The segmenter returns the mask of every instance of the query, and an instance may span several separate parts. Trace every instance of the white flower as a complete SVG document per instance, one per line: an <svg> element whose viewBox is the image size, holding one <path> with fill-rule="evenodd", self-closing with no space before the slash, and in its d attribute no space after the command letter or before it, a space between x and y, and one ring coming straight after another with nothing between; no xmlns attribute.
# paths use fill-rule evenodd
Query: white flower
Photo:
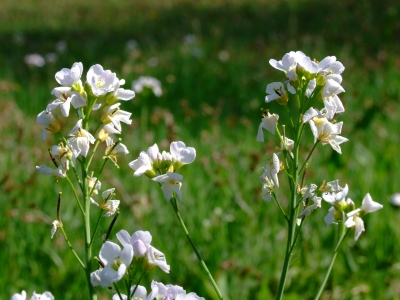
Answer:
<svg viewBox="0 0 400 300"><path fill-rule="evenodd" d="M116 104L110 106L106 114L104 114L101 118L101 122L102 120L103 124L107 124L112 123L112 124L120 133L122 129L120 122L121 122L125 123L129 125L133 122L130 119L131 113L128 112L123 110L120 110L119 105L120 107L120 103L116 103Z"/></svg>
<svg viewBox="0 0 400 300"><path fill-rule="evenodd" d="M340 204L340 202L344 201L348 193L348 189L349 190L347 183L343 190L341 190L337 192L330 192L332 193L325 192L322 194L322 198L327 202L333 206L336 206Z"/></svg>
<svg viewBox="0 0 400 300"><path fill-rule="evenodd" d="M322 143L324 145L329 143L334 150L341 154L341 149L339 145L344 142L348 142L348 139L341 136L340 135L343 122L339 122L334 124L330 122L325 118L319 118L315 117L309 121L310 126L314 136L314 143L319 139Z"/></svg>
<svg viewBox="0 0 400 300"><path fill-rule="evenodd" d="M341 85L342 79L341 75L337 74L331 74L324 77L326 78L326 82L322 91L322 96L325 97L336 95L345 91Z"/></svg>
<svg viewBox="0 0 400 300"><path fill-rule="evenodd" d="M36 121L36 122L44 127L42 131L41 138L42 136L42 141L45 141L47 135L47 131L55 133L59 132L60 128L60 123L54 118L53 114L49 111L42 111L42 112L38 114Z"/></svg>
<svg viewBox="0 0 400 300"><path fill-rule="evenodd" d="M321 203L322 199L323 198L314 196L312 198L313 204L306 206L304 210L299 214L298 218L302 218L310 215L313 210L321 207Z"/></svg>
<svg viewBox="0 0 400 300"><path fill-rule="evenodd" d="M262 142L264 142L264 137L263 130L261 129L265 129L273 134L275 134L276 125L277 125L279 117L279 115L275 114L270 114L268 111L262 119L258 129L257 140L257 141Z"/></svg>
<svg viewBox="0 0 400 300"><path fill-rule="evenodd" d="M131 90L126 90L122 88L120 88L120 86L125 84L125 80L124 79L118 80L116 77L116 81L113 92L106 96L106 103L110 105L111 105L118 101L118 100L122 100L125 101L130 100L135 97L135 92Z"/></svg>
<svg viewBox="0 0 400 300"><path fill-rule="evenodd" d="M89 191L93 189L92 195L97 195L99 190L101 189L101 182L95 177L91 177L89 175L87 179Z"/></svg>
<svg viewBox="0 0 400 300"><path fill-rule="evenodd" d="M165 273L169 273L170 271L170 266L167 264L165 256L162 252L152 246L148 244L146 245L147 249L145 259L143 262L143 269L147 272L151 271L153 269L157 266L162 269Z"/></svg>
<svg viewBox="0 0 400 300"><path fill-rule="evenodd" d="M354 240L357 241L362 232L365 231L364 223L361 217L368 213L374 212L384 207L383 206L383 205L373 201L369 193L367 193L363 199L361 208L354 210L347 214L348 219L346 221L344 225L349 228L355 227L355 231Z"/></svg>
<svg viewBox="0 0 400 300"><path fill-rule="evenodd" d="M65 87L71 87L76 84L82 85L80 79L82 74L83 68L83 67L82 63L78 62L77 62L72 65L71 69L65 68L64 68L60 71L56 73L55 78L57 82L61 85Z"/></svg>
<svg viewBox="0 0 400 300"><path fill-rule="evenodd" d="M271 200L273 190L275 186L275 184L273 180L269 177L270 175L266 172L264 172L260 177L260 181L262 185L262 199L268 202Z"/></svg>
<svg viewBox="0 0 400 300"><path fill-rule="evenodd" d="M53 169L47 166L43 165L44 166L36 166L36 169L38 173L43 175L50 176L54 176L57 178L65 178L66 176L65 168L64 170L61 165L56 168L57 169Z"/></svg>
<svg viewBox="0 0 400 300"><path fill-rule="evenodd" d="M65 172L69 170L69 166L70 160L72 156L72 152L67 145L64 147L61 143L60 145L56 145L52 146L51 151L51 153L61 169Z"/></svg>
<svg viewBox="0 0 400 300"><path fill-rule="evenodd" d="M286 74L290 71L296 68L297 64L297 56L295 52L291 51L292 52L287 53L283 56L282 60L278 61L274 59L270 59L269 62L271 66L277 69L282 71Z"/></svg>
<svg viewBox="0 0 400 300"><path fill-rule="evenodd" d="M97 270L93 272L90 275L90 279L91 283L93 286L97 286L101 285L101 281L100 277L101 273L102 270Z"/></svg>
<svg viewBox="0 0 400 300"><path fill-rule="evenodd" d="M283 138L283 143L281 140L280 147L276 147L277 153L277 155L284 151L285 150L287 150L292 158L294 157L292 150L294 149L294 141L286 137Z"/></svg>
<svg viewBox="0 0 400 300"><path fill-rule="evenodd" d="M132 82L132 88L135 92L140 93L145 89L143 88L147 88L151 89L155 96L160 97L162 94L161 84L159 80L153 77L147 76L140 76L139 79Z"/></svg>
<svg viewBox="0 0 400 300"><path fill-rule="evenodd" d="M51 240L54 236L54 235L59 227L63 226L62 225L58 220L56 220L52 222L53 226L51 232Z"/></svg>
<svg viewBox="0 0 400 300"><path fill-rule="evenodd" d="M315 190L317 189L317 185L315 184L311 184L310 186L306 186L304 187L300 190L300 194L302 194L303 195L301 201L306 201L308 199L313 197L314 195Z"/></svg>
<svg viewBox="0 0 400 300"><path fill-rule="evenodd" d="M266 90L267 95L265 98L265 102L268 103L276 99L278 103L282 105L286 105L288 101L288 95L282 82L274 82L269 84L268 83Z"/></svg>
<svg viewBox="0 0 400 300"><path fill-rule="evenodd" d="M54 296L49 292L46 292L42 294L38 294L35 292L34 291L32 298L31 296L30 300L54 300Z"/></svg>
<svg viewBox="0 0 400 300"><path fill-rule="evenodd" d="M60 106L61 113L65 117L69 116L70 107L71 103L75 109L86 106L86 99L82 97L82 95L77 92L71 92L71 87L60 87L54 88L51 94L58 98L48 105L46 109L48 111L53 111L56 107Z"/></svg>
<svg viewBox="0 0 400 300"><path fill-rule="evenodd" d="M277 174L279 173L280 169L280 162L278 157L274 152L273 155L269 162L265 167L265 171L264 174L267 174L270 179L271 177L277 187L279 187L279 182Z"/></svg>
<svg viewBox="0 0 400 300"><path fill-rule="evenodd" d="M330 73L337 74L341 74L344 70L345 69L342 63L338 61L337 61L335 56L328 56L319 62L318 67L318 73L325 75Z"/></svg>
<svg viewBox="0 0 400 300"><path fill-rule="evenodd" d="M100 260L104 263L105 267L101 270L100 279L100 283L102 287L107 287L111 283L119 281L124 275L132 260L133 256L133 250L131 245L124 245L124 248L122 249L116 244L109 241L106 241L101 248L99 256Z"/></svg>
<svg viewBox="0 0 400 300"><path fill-rule="evenodd" d="M33 54L29 54L24 57L24 60L27 65L39 67L43 67L45 64L46 63L44 57L39 54L35 53Z"/></svg>
<svg viewBox="0 0 400 300"><path fill-rule="evenodd" d="M90 86L94 95L98 97L109 92L114 91L115 86L119 81L116 80L116 74L111 72L110 70L103 70L103 66L96 64L91 67L88 71L87 76L87 82Z"/></svg>
<svg viewBox="0 0 400 300"><path fill-rule="evenodd" d="M174 171L180 169L183 165L192 163L195 159L196 155L196 150L192 147L186 147L185 143L181 141L175 141L177 142L172 142L170 145L170 153L172 157L172 162L174 167Z"/></svg>
<svg viewBox="0 0 400 300"><path fill-rule="evenodd" d="M400 206L400 193L396 193L392 195L390 199L391 204L394 206Z"/></svg>
<svg viewBox="0 0 400 300"><path fill-rule="evenodd" d="M150 232L146 231L140 231L142 230L136 231L131 237L128 232L124 230L122 230L117 233L117 237L119 241L120 241L122 245L131 245L133 248L135 257L144 257L147 253L148 247L151 243L152 239Z"/></svg>
<svg viewBox="0 0 400 300"><path fill-rule="evenodd" d="M182 200L182 191L181 191L183 176L177 173L169 172L165 173L167 174L160 175L156 177L152 178L152 180L158 182L163 183L161 187L162 190L167 201L168 201L172 198L174 191L180 200Z"/></svg>
<svg viewBox="0 0 400 300"><path fill-rule="evenodd" d="M157 289L156 298L167 299L169 299L173 300L180 295L186 296L186 292L182 287L175 285L168 284L166 285L160 282L157 282L153 280L151 284L151 286L153 290Z"/></svg>
<svg viewBox="0 0 400 300"><path fill-rule="evenodd" d="M67 141L72 151L75 158L81 155L86 157L88 153L90 142L92 145L95 141L95 138L87 131L82 128L82 119L77 122L77 123L73 128L68 135L69 137Z"/></svg>
<svg viewBox="0 0 400 300"><path fill-rule="evenodd" d="M156 176L156 173L153 167L153 165L158 159L159 154L159 149L156 143L154 145L148 148L147 152L142 151L139 156L139 158L129 163L129 167L131 167L135 172L134 171L134 176L139 176L143 174L144 174L152 178Z"/></svg>
<svg viewBox="0 0 400 300"><path fill-rule="evenodd" d="M132 286L130 289L130 291L131 295L136 288L136 290L135 292L130 299L135 300L153 300L158 290L157 287L154 289L152 291L149 295L147 295L147 291L145 287L138 285L140 286ZM120 299L118 294L114 294L112 300L120 300ZM123 299L124 300L128 299L128 297L126 295L122 294L121 295Z"/></svg>
<svg viewBox="0 0 400 300"><path fill-rule="evenodd" d="M22 294L17 293L12 296L10 300L26 300L26 296L27 296L26 292L24 290L20 293Z"/></svg>

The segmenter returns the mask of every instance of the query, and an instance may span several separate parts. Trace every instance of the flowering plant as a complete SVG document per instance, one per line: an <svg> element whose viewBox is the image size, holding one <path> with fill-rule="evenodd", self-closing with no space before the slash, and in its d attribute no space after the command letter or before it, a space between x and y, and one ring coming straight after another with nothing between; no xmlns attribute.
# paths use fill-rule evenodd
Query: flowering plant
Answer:
<svg viewBox="0 0 400 300"><path fill-rule="evenodd" d="M318 144L330 145L335 152L342 153L340 145L349 140L341 135L343 122L338 122L337 118L346 111L338 95L344 91L341 75L345 68L334 56L329 56L320 61L313 60L300 51L293 51L284 55L280 62L272 58L269 62L271 66L283 72L286 78L285 82L274 82L267 85L265 102L276 101L284 107L290 122L286 131L286 125L278 126L279 115L264 110L257 137L257 141L264 142L264 129L273 134L277 133L278 140L277 153L273 153L260 177L263 199L268 202L274 199L287 223L288 233L285 257L278 289L276 299L282 299L290 262L290 258L299 236L303 225L315 209L322 207L322 199L332 205L325 219L326 225L337 224L339 231L339 238L329 267L315 299L319 299L322 292L344 238L351 229L355 227L355 241L365 229L361 217L368 213L382 208L381 204L374 202L368 193L365 197L360 208L356 209L353 201L347 197L348 191L348 185L342 188L337 180L328 182L323 181L319 186L314 183L306 185L306 181L308 166L311 157ZM276 193L280 186L278 174L286 174L290 191L289 203L284 203ZM314 145L306 145L303 136L307 130L308 124L314 139Z"/></svg>

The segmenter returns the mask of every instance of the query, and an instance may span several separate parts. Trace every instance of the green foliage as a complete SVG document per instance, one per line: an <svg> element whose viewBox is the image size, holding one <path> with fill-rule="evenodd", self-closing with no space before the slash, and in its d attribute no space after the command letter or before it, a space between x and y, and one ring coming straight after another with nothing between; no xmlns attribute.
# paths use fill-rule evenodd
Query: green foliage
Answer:
<svg viewBox="0 0 400 300"><path fill-rule="evenodd" d="M194 240L227 299L270 299L275 295L284 256L285 224L275 204L262 202L259 181L260 169L278 142L270 134L264 143L256 142L257 127L261 119L260 108L264 108L265 87L270 82L284 79L267 64L270 58L280 59L289 50L301 50L313 57L336 56L345 66L343 85L346 90L342 97L345 107L343 135L351 141L342 145L343 156L339 156L328 146L319 146L310 162L307 183L338 179L342 185L349 183L351 197L358 205L368 191L374 200L384 204L383 210L365 217L366 231L355 244L349 236L338 258L323 299L398 299L400 276L398 211L387 202L391 194L399 191L398 129L400 125L398 116L400 95L398 23L399 4L391 1L381 2L354 1L329 2L325 1L238 1L234 4L217 1L201 1L197 4L176 0L160 5L110 1L103 5L93 1L62 1L57 9L46 6L47 1L38 1L36 6L13 6L11 2L0 13L0 66L0 190L1 215L0 220L0 293L6 299L19 290L51 291L57 299L85 299L87 289L84 276L60 233L50 241L50 224L55 218L58 192L63 191L62 220L72 242L83 251L77 207L66 183L35 174L35 165L50 164L46 149L52 145L51 136L44 144L40 142L40 126L34 124L36 116L53 99L49 92L57 85L53 75L63 67L70 68L73 62L82 61L85 73L92 64L99 63L126 79L128 89L131 81L142 75L154 76L162 81L164 95L145 103L139 94L130 103L122 103L122 109L133 112L133 126L124 128L123 140L131 154L119 159L120 169L108 170L101 179L104 189L114 187L121 201L121 213L113 233L123 228L131 232L141 229L152 232L154 246L164 252L172 268L169 276L156 269L143 279L147 287L152 279L179 285L211 300L213 293L171 209L156 185L145 178L135 178L127 164L155 142L165 149L171 140L181 140L198 151L195 163L184 168L183 202L178 204ZM313 212L304 225L305 232L294 253L287 285L286 299L309 299L315 295L333 251L335 228L325 226L323 219L329 205L323 205L322 209ZM44 54L56 52L59 60L40 68L27 66L23 60L26 53ZM94 249L99 249L102 235L108 227L106 219L95 242ZM67 45L65 52L57 52L54 45L63 39ZM132 38L138 42L137 48L128 50L125 43ZM273 103L267 107L273 112L281 113L279 106ZM196 37L193 43L183 42L190 33ZM284 186L276 194L285 198Z"/></svg>

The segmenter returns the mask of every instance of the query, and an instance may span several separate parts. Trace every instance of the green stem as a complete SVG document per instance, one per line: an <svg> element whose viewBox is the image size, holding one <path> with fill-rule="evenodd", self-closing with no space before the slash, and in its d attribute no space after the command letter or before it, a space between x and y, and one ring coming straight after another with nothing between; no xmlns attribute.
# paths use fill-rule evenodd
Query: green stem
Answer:
<svg viewBox="0 0 400 300"><path fill-rule="evenodd" d="M139 285L139 284L144 276L146 272L143 272L138 281L136 284L136 285L133 291L132 292L132 293L129 293L129 290L128 293L129 294L130 294L130 296L129 298L132 298L137 289Z"/></svg>
<svg viewBox="0 0 400 300"><path fill-rule="evenodd" d="M103 211L101 208L100 212L99 217L98 219L95 227L91 238L90 245L91 246L94 240L98 227L102 218Z"/></svg>
<svg viewBox="0 0 400 300"><path fill-rule="evenodd" d="M73 192L75 198L80 209L83 216L85 216L85 213L81 204L78 196L76 192L75 188L72 183L68 176L66 176L66 178L70 185Z"/></svg>
<svg viewBox="0 0 400 300"><path fill-rule="evenodd" d="M342 243L349 232L350 230L345 228L343 222L339 222L339 228L340 234L337 245L336 246L329 265L326 273L322 283L314 299L317 300L320 298L324 289L331 272L338 253L341 247Z"/></svg>
<svg viewBox="0 0 400 300"><path fill-rule="evenodd" d="M86 268L84 264L74 249L67 236L67 234L66 234L64 229L62 225L60 228L60 229L68 245L72 252L75 256L79 263L85 271Z"/></svg>
<svg viewBox="0 0 400 300"><path fill-rule="evenodd" d="M120 299L121 300L123 300L123 298L120 292L116 283L113 283L115 289Z"/></svg>
<svg viewBox="0 0 400 300"><path fill-rule="evenodd" d="M200 254L189 233L179 212L175 196L173 196L170 201L176 215L181 226L184 231L186 236L190 243L203 269L206 273L214 289L217 294L220 300L224 299L217 285L206 264Z"/></svg>
<svg viewBox="0 0 400 300"><path fill-rule="evenodd" d="M313 147L307 157L304 163L299 172L301 173L302 171L306 165L311 156L317 145L318 143L319 145L319 140L318 140L314 143Z"/></svg>
<svg viewBox="0 0 400 300"><path fill-rule="evenodd" d="M100 144L100 140L96 140L92 153L90 157L86 166L87 169L86 170L87 172L89 168L94 155L96 151L99 144Z"/></svg>
<svg viewBox="0 0 400 300"><path fill-rule="evenodd" d="M277 199L277 198L274 192L272 192L272 194L274 198L274 199L281 211L286 220L289 222L289 218L287 216L280 203Z"/></svg>

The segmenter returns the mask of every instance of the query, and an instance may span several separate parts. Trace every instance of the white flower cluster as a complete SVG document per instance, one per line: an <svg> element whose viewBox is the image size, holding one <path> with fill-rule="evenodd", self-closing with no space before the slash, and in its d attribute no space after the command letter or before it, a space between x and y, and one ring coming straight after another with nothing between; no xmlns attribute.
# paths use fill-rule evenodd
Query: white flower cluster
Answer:
<svg viewBox="0 0 400 300"><path fill-rule="evenodd" d="M60 107L62 117L70 117L71 105L78 119L75 125L65 138L60 134L63 143L53 147L51 151L56 170L45 166L37 166L38 173L61 178L65 177L71 162L76 166L76 161L79 156L87 157L91 145L96 142L96 135L99 142L105 142L109 151L116 143L113 134L120 134L122 129L121 123L131 124L131 113L121 110L119 100L131 100L136 95L133 91L120 88L126 81L118 79L115 74L109 70L104 70L101 65L94 65L88 70L85 83L83 84L81 78L84 66L79 62L72 64L71 69L65 68L56 73L55 78L60 85L52 90L51 94L57 98L47 105L46 109L38 114L36 121L43 126L42 135L42 140L45 140L48 132L59 133L61 129L60 123L54 115L55 110ZM113 149L113 153L109 153L109 158L116 164L116 153L128 153L127 148L119 142ZM96 132L90 133L89 128L93 121L97 122ZM96 116L91 116L92 111L96 111Z"/></svg>
<svg viewBox="0 0 400 300"><path fill-rule="evenodd" d="M137 231L131 236L124 230L117 233L117 238L123 246L122 250L119 245L109 241L106 241L101 248L99 256L101 268L91 274L91 282L93 286L98 286L107 287L116 282L120 281L123 277L131 264L141 263L144 271L149 272L157 266L161 268L164 272L169 273L170 267L166 262L165 255L154 247L150 245L152 238L151 234L147 231Z"/></svg>
<svg viewBox="0 0 400 300"><path fill-rule="evenodd" d="M195 293L191 293L187 294L183 288L179 286L169 284L165 285L163 283L152 281L151 286L152 290L148 295L146 288L140 285L131 287L131 299L152 300L154 299L159 300L206 300L202 297L198 297ZM111 300L119 300L120 298L118 294L115 294ZM130 299L126 295L122 294L122 299L125 300Z"/></svg>
<svg viewBox="0 0 400 300"><path fill-rule="evenodd" d="M161 154L158 147L156 144L148 148L147 152L142 151L139 156L139 158L128 164L135 171L133 176L139 176L143 174L162 184L161 188L167 201L169 201L175 193L180 200L182 200L182 193L181 191L183 176L175 172L180 169L183 165L189 164L193 162L196 156L196 152L194 148L188 147L181 141L177 141L170 144L170 152L163 151Z"/></svg>
<svg viewBox="0 0 400 300"><path fill-rule="evenodd" d="M269 62L272 67L284 72L287 79L284 83L279 82L275 82L268 84L266 89L267 95L265 99L267 103L275 100L282 105L287 105L289 100L288 92L292 94L299 94L304 97L300 104L300 110L303 123L309 123L314 137L314 144L318 139L323 145L330 144L333 149L341 154L340 144L349 140L340 136L342 128L343 122L336 123L334 119L337 114L341 114L345 111L344 107L338 95L345 91L341 85L342 79L341 74L345 69L342 63L336 60L335 56L329 56L317 63L300 51L286 53L280 62L272 58ZM265 113L261 122L257 137L257 141L264 141L262 128L274 133L279 117L275 114ZM319 110L311 106L318 101L324 103L324 108Z"/></svg>
<svg viewBox="0 0 400 300"><path fill-rule="evenodd" d="M33 294L31 298L28 299L31 300L54 300L54 297L50 292L46 291L46 292L42 294L38 294L35 292L33 292ZM24 290L20 293L22 294L17 293L12 296L10 300L27 300L27 295L25 291Z"/></svg>
<svg viewBox="0 0 400 300"><path fill-rule="evenodd" d="M330 192L324 192L321 197L327 202L332 205L324 219L326 224L329 225L337 221L342 221L347 228L355 228L354 240L356 241L365 229L362 217L369 213L374 212L384 207L382 205L373 201L369 193L366 194L362 202L361 208L356 209L353 201L349 198L346 199L348 192L348 188L347 184L343 189L338 184L337 180L330 183Z"/></svg>

